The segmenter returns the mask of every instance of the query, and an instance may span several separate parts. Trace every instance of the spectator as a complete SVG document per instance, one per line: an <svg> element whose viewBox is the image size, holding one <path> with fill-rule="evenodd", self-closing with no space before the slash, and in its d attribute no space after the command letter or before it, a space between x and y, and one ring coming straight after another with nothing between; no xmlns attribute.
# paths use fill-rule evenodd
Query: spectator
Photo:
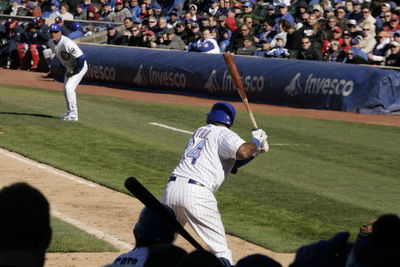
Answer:
<svg viewBox="0 0 400 267"><path fill-rule="evenodd" d="M247 26L249 29L249 35L254 36L255 34L256 29L255 28L253 23L253 19L250 17L245 17L243 21L243 24Z"/></svg>
<svg viewBox="0 0 400 267"><path fill-rule="evenodd" d="M270 4L266 1L262 1L264 0L260 1L256 1L256 2L253 8L253 13L258 19L260 23L264 22L266 18L267 13L269 5Z"/></svg>
<svg viewBox="0 0 400 267"><path fill-rule="evenodd" d="M46 250L50 243L52 235L52 231L50 223L50 209L49 204L44 195L36 189L25 183L17 183L4 187L0 190L0 213L2 217L0 221L0 266L44 266Z"/></svg>
<svg viewBox="0 0 400 267"><path fill-rule="evenodd" d="M181 37L175 34L175 30L171 28L166 31L167 37L167 41L166 43L154 46L153 48L160 48L167 49L180 50L184 50L186 49L186 45L181 38Z"/></svg>
<svg viewBox="0 0 400 267"><path fill-rule="evenodd" d="M271 47L275 47L276 45L276 41L278 38L283 40L283 46L285 46L287 38L287 33L284 31L283 26L283 22L286 20L280 20L278 24L279 28L279 30L277 34L274 37L271 42Z"/></svg>
<svg viewBox="0 0 400 267"><path fill-rule="evenodd" d="M41 9L39 5L38 6L39 2L37 1L32 1L27 4L28 13L27 16L37 17L41 17L42 15Z"/></svg>
<svg viewBox="0 0 400 267"><path fill-rule="evenodd" d="M364 6L362 9L362 13L363 17L361 23L360 22L360 27L362 28L365 27L363 26L367 24L369 25L368 27L372 30L370 30L374 35L375 37L375 28L376 19L372 16L371 11L371 10L368 6Z"/></svg>
<svg viewBox="0 0 400 267"><path fill-rule="evenodd" d="M289 53L284 47L284 43L283 39L279 38L276 39L275 48L274 48L270 50L265 53L266 57L283 58L288 58L290 54Z"/></svg>
<svg viewBox="0 0 400 267"><path fill-rule="evenodd" d="M351 64L367 64L367 60L356 53L355 49L352 47L346 51L344 52L345 56L345 57L342 62L342 63Z"/></svg>
<svg viewBox="0 0 400 267"><path fill-rule="evenodd" d="M203 30L202 35L202 39L201 39L194 43L190 43L188 47L188 51L196 52L200 52L214 54L220 53L220 50L217 41L211 37L211 34L210 29L207 28Z"/></svg>
<svg viewBox="0 0 400 267"><path fill-rule="evenodd" d="M122 33L122 38L121 45L126 46L130 45L129 44L129 41L132 34L130 30L124 29Z"/></svg>
<svg viewBox="0 0 400 267"><path fill-rule="evenodd" d="M304 22L303 21L303 14L309 14L307 13L308 9L308 5L306 1L305 0L301 0L297 2L296 5L294 16L296 24Z"/></svg>
<svg viewBox="0 0 400 267"><path fill-rule="evenodd" d="M332 62L337 62L341 51L341 47L339 42L335 40L332 40L328 45L323 55L325 61Z"/></svg>
<svg viewBox="0 0 400 267"><path fill-rule="evenodd" d="M326 22L322 28L320 33L322 41L330 40L333 36L333 30L336 26L337 28L337 20L335 16L328 16Z"/></svg>
<svg viewBox="0 0 400 267"><path fill-rule="evenodd" d="M376 31L381 31L384 25L385 21L386 15L389 16L386 18L390 19L391 13L391 8L389 3L382 3L381 6L381 13L376 17L374 18L376 19L375 23L376 27Z"/></svg>
<svg viewBox="0 0 400 267"><path fill-rule="evenodd" d="M141 43L143 39L143 37L139 27L137 26L133 26L131 32L132 34L129 40L128 46L141 46Z"/></svg>
<svg viewBox="0 0 400 267"><path fill-rule="evenodd" d="M390 40L389 35L386 31L382 31L378 33L377 38L378 41L374 48L373 47L372 53L368 54L368 56L370 63L376 65L380 65L384 63L387 51L388 53Z"/></svg>
<svg viewBox="0 0 400 267"><path fill-rule="evenodd" d="M113 264L119 266L119 265L128 266L142 267L146 264L150 266L151 261L157 259L153 257L155 250L151 251L150 247L152 246L164 244L170 244L174 241L176 233L175 231L164 218L157 213L146 207L144 207L141 212L138 220L133 229L133 233L135 238L136 244L135 248L129 252L121 255L114 260ZM164 206L173 217L175 214L171 208L165 205Z"/></svg>
<svg viewBox="0 0 400 267"><path fill-rule="evenodd" d="M285 3L279 3L278 6L279 10L279 14L275 19L275 26L274 28L275 30L279 30L279 21L282 19L289 21L290 25L293 26L295 25L295 21L294 18L290 12L289 14L288 7Z"/></svg>
<svg viewBox="0 0 400 267"><path fill-rule="evenodd" d="M387 66L389 66L400 67L400 43L395 41L392 41L390 44L390 53L388 57L386 57L385 64Z"/></svg>
<svg viewBox="0 0 400 267"><path fill-rule="evenodd" d="M100 9L98 3L94 3L96 4L90 5L87 8L87 20L97 21L102 19L100 12Z"/></svg>
<svg viewBox="0 0 400 267"><path fill-rule="evenodd" d="M76 13L74 17L75 20L85 20L87 19L87 15L84 9L83 3L82 5L81 3L76 6ZM111 9L111 6L110 7Z"/></svg>
<svg viewBox="0 0 400 267"><path fill-rule="evenodd" d="M312 13L307 19L307 20L299 30L303 37L308 37L310 38L312 42L314 47L320 49L322 48L322 39L320 33L320 26L317 22L316 16Z"/></svg>
<svg viewBox="0 0 400 267"><path fill-rule="evenodd" d="M229 47L230 45L231 31L227 30L223 30L221 34L220 35L219 44L220 52L222 53L226 51Z"/></svg>
<svg viewBox="0 0 400 267"><path fill-rule="evenodd" d="M51 37L49 33L49 27L45 24L45 20L42 18L35 18L32 22L28 35L29 51L30 60L27 62L31 62L30 70L38 70L40 61L40 58L44 51ZM67 31L67 29L64 30Z"/></svg>
<svg viewBox="0 0 400 267"><path fill-rule="evenodd" d="M189 23L185 26L189 29L190 29L188 32L188 37L186 42L184 39L185 44L187 42L188 44L190 43L194 43L198 41L202 38L202 33L200 30L199 24L197 23Z"/></svg>
<svg viewBox="0 0 400 267"><path fill-rule="evenodd" d="M393 37L394 33L399 30L400 30L399 16L395 14L392 14L390 20L388 24L383 27L383 30L387 32L388 32L390 37Z"/></svg>
<svg viewBox="0 0 400 267"><path fill-rule="evenodd" d="M167 24L168 26L168 22L166 17L160 17L158 20L158 27L156 31L155 30L156 35L158 33L162 33L162 34L166 33L166 32L168 29Z"/></svg>
<svg viewBox="0 0 400 267"><path fill-rule="evenodd" d="M366 61L365 64L367 63L368 59L368 54L362 51L360 45L360 40L358 38L354 38L350 41L351 49L353 50L353 54L361 57Z"/></svg>
<svg viewBox="0 0 400 267"><path fill-rule="evenodd" d="M63 21L64 20L73 20L73 16L69 11L69 6L66 4L62 4L60 8L60 10L55 12L50 15L50 19L55 19L57 17L61 17Z"/></svg>
<svg viewBox="0 0 400 267"><path fill-rule="evenodd" d="M177 25L178 21L178 16L176 12L170 12L169 15L169 20L167 26L168 29L173 28Z"/></svg>
<svg viewBox="0 0 400 267"><path fill-rule="evenodd" d="M345 266L346 260L348 253L348 246L347 241L349 237L349 232L340 232L335 235L332 239L328 240L324 240L301 247L297 250L294 262L289 267L312 266Z"/></svg>
<svg viewBox="0 0 400 267"><path fill-rule="evenodd" d="M162 267L160 266L170 267L177 266L180 261L187 253L185 250L172 244L157 244L149 247L149 253L146 261L143 267ZM142 266L137 266L140 267Z"/></svg>
<svg viewBox="0 0 400 267"><path fill-rule="evenodd" d="M120 45L122 42L122 35L116 30L116 26L113 24L107 24L107 44L116 45Z"/></svg>
<svg viewBox="0 0 400 267"><path fill-rule="evenodd" d="M271 49L271 39L268 38L262 41L261 42L262 45L261 48L256 50L253 55L255 56L266 57L266 53Z"/></svg>
<svg viewBox="0 0 400 267"><path fill-rule="evenodd" d="M282 25L283 30L287 33L286 38L286 42L285 47L288 51L290 55L289 57L292 58L296 58L302 46L301 41L302 43L302 33L299 31L294 29L294 28L290 23L289 21L285 20L283 20Z"/></svg>
<svg viewBox="0 0 400 267"><path fill-rule="evenodd" d="M262 42L268 39L269 39L269 44L271 41L278 32L277 32L273 30L273 26L274 22L270 19L266 19L263 23L263 27L262 28L254 39L257 47L262 46Z"/></svg>
<svg viewBox="0 0 400 267"><path fill-rule="evenodd" d="M267 7L267 12L265 20L270 19L271 19L275 22L277 15L275 12L275 6L271 4L268 4Z"/></svg>
<svg viewBox="0 0 400 267"><path fill-rule="evenodd" d="M248 37L243 40L243 46L238 49L236 53L238 55L253 55L256 50L256 47L254 46L254 42L253 38L249 37Z"/></svg>
<svg viewBox="0 0 400 267"><path fill-rule="evenodd" d="M50 5L50 10L48 11L43 12L42 15L45 18L50 18L52 14L59 11L60 4L59 1L55 0L52 0Z"/></svg>
<svg viewBox="0 0 400 267"><path fill-rule="evenodd" d="M347 26L351 35L352 38L357 38L355 37L361 36L361 31L355 20L349 20L349 22Z"/></svg>
<svg viewBox="0 0 400 267"><path fill-rule="evenodd" d="M351 44L350 43L353 38L352 37L350 32L348 31L344 31L342 35L343 41L342 46L342 50L347 51L351 46Z"/></svg>
<svg viewBox="0 0 400 267"><path fill-rule="evenodd" d="M143 32L143 37L141 43L140 41L140 46L143 47L151 47L151 43L154 42L156 42L156 36L154 32L150 30L146 30L148 31Z"/></svg>
<svg viewBox="0 0 400 267"><path fill-rule="evenodd" d="M250 31L247 25L242 25L240 28L240 30L236 32L232 35L231 42L229 50L234 53L236 53L239 48L242 47L244 39L248 37L253 37L250 35Z"/></svg>
<svg viewBox="0 0 400 267"><path fill-rule="evenodd" d="M82 31L82 27L80 23L78 22L73 22L71 25L72 32L70 34L69 33L67 37L73 40L73 39L77 39L83 37L84 35Z"/></svg>
<svg viewBox="0 0 400 267"><path fill-rule="evenodd" d="M369 23L365 23L364 25L363 23L362 34L362 35L360 39L360 47L363 52L368 54L372 52L373 49L376 44L376 41L374 33L372 30L373 29Z"/></svg>
<svg viewBox="0 0 400 267"><path fill-rule="evenodd" d="M225 267L222 263L215 255L208 251L204 250L196 250L192 252L183 256L182 257L176 266L177 267Z"/></svg>
<svg viewBox="0 0 400 267"><path fill-rule="evenodd" d="M127 9L132 13L133 17L133 19L138 18L139 18L139 15L141 11L141 8L140 8L138 0L129 0L128 3Z"/></svg>
<svg viewBox="0 0 400 267"><path fill-rule="evenodd" d="M9 6L4 10L4 14L7 14L13 16L18 16L22 15L25 11L24 12L24 7L25 6L21 5L21 0L11 0Z"/></svg>
<svg viewBox="0 0 400 267"><path fill-rule="evenodd" d="M297 30L298 30L303 27L304 23L306 23L308 18L309 18L310 14L308 13L303 13L299 19L296 23L294 28Z"/></svg>
<svg viewBox="0 0 400 267"><path fill-rule="evenodd" d="M125 18L123 22L125 27L125 30L128 30L130 33L133 27L133 21L132 17L128 17L126 18Z"/></svg>
<svg viewBox="0 0 400 267"><path fill-rule="evenodd" d="M181 38L184 42L186 45L190 43L189 38L191 34L190 30L187 28L183 22L178 22L175 27L175 34L181 37Z"/></svg>
<svg viewBox="0 0 400 267"><path fill-rule="evenodd" d="M355 20L357 24L360 24L362 22L363 18L363 14L361 9L361 5L359 0L354 0L352 1L353 5L353 12L349 15L348 19L353 20Z"/></svg>
<svg viewBox="0 0 400 267"><path fill-rule="evenodd" d="M154 16L149 16L147 20L148 29L154 32L155 32L159 31L158 24L157 26L158 21L156 17Z"/></svg>
<svg viewBox="0 0 400 267"><path fill-rule="evenodd" d="M400 266L400 220L398 215L390 214L384 214L377 219L373 224L371 233L357 240L351 251L346 263L346 267L367 266Z"/></svg>
<svg viewBox="0 0 400 267"><path fill-rule="evenodd" d="M348 30L347 26L348 24L348 19L346 17L346 11L345 7L341 6L336 9L335 15L337 19L337 23L336 23L340 28L344 30Z"/></svg>
<svg viewBox="0 0 400 267"><path fill-rule="evenodd" d="M325 21L324 12L323 8L319 5L314 5L312 12L312 15L314 15L316 20L319 25L323 24ZM332 13L327 12L332 16L334 16L334 11L332 8Z"/></svg>
<svg viewBox="0 0 400 267"><path fill-rule="evenodd" d="M271 258L265 255L257 254L251 254L239 260L235 266L236 267L281 267L282 265Z"/></svg>
<svg viewBox="0 0 400 267"><path fill-rule="evenodd" d="M317 48L314 47L310 38L308 37L303 37L302 40L302 47L299 53L298 54L297 59L304 60L313 60L322 61L323 59L323 57L321 51Z"/></svg>
<svg viewBox="0 0 400 267"><path fill-rule="evenodd" d="M8 69L10 68L15 69L19 67L19 62L17 50L17 43L24 43L26 40L25 29L21 26L17 24L19 24L17 20L11 20L11 19L6 22L5 27L5 31L0 33L0 66L3 66ZM24 46L26 45L22 44L24 48Z"/></svg>
<svg viewBox="0 0 400 267"><path fill-rule="evenodd" d="M190 19L194 22L199 22L201 18L197 13L197 5L193 4L190 4L189 7L189 13L188 11Z"/></svg>
<svg viewBox="0 0 400 267"><path fill-rule="evenodd" d="M342 31L343 30L339 27L336 27L332 29L333 35L331 39L327 40L324 41L322 49L321 48L322 53L325 53L327 49L327 48L332 41L337 42L341 45L343 44Z"/></svg>
<svg viewBox="0 0 400 267"><path fill-rule="evenodd" d="M226 26L230 31L235 32L238 28L236 24L236 21L234 9L228 9L227 14L227 18L225 20Z"/></svg>
<svg viewBox="0 0 400 267"><path fill-rule="evenodd" d="M258 17L254 15L253 10L253 4L250 2L245 2L242 7L243 7L244 10L240 18L243 18L244 24L246 19L246 18L250 19L253 25L251 26L254 27L258 27L259 23L259 19Z"/></svg>
<svg viewBox="0 0 400 267"><path fill-rule="evenodd" d="M111 22L123 22L125 18L129 17L133 17L132 13L126 8L124 7L123 2L122 0L116 0L115 3L115 9L108 15L107 20Z"/></svg>
<svg viewBox="0 0 400 267"><path fill-rule="evenodd" d="M218 0L211 0L210 6L208 8L208 14L210 14L212 16L216 16L219 12L219 7Z"/></svg>

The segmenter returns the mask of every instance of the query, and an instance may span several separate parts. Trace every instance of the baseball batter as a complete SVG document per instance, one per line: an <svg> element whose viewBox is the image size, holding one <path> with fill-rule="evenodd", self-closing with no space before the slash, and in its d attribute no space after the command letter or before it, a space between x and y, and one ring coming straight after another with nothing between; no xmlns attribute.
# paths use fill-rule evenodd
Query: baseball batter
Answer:
<svg viewBox="0 0 400 267"><path fill-rule="evenodd" d="M67 113L60 118L61 120L72 121L78 121L78 111L76 94L75 90L78 85L87 71L88 67L85 57L77 44L61 33L62 27L58 24L55 23L50 26L50 31L52 39L49 42L50 48L55 55L66 69L64 80L64 92L67 108Z"/></svg>
<svg viewBox="0 0 400 267"><path fill-rule="evenodd" d="M268 151L267 134L261 129L256 129L252 131L253 138L251 142L246 142L235 133L229 129L233 124L236 112L233 106L224 102L215 103L207 117L208 125L198 128L190 139L179 163L170 176L164 194L162 202L170 206L174 211L179 222L184 226L187 222L207 245L209 249L227 265L232 264L232 256L227 244L224 228L214 195L229 173L234 172L261 152Z"/></svg>

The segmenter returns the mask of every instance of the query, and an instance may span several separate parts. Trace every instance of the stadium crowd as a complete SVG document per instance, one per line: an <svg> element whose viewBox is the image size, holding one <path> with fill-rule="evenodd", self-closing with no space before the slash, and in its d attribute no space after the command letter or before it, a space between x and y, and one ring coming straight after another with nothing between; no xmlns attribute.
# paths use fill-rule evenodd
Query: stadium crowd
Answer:
<svg viewBox="0 0 400 267"><path fill-rule="evenodd" d="M12 19L0 24L0 65L9 68L37 69L42 52L46 49L49 36L45 18L63 25L63 34L73 39L92 34L94 30L77 22L71 23L68 27L64 25L64 21L82 20L107 22L107 44L182 50L191 52L220 53L227 51L239 55L307 60L320 60L343 63L400 66L400 8L395 1L383 0L220 0L67 0L61 2L56 0L10 0L9 6L4 10L4 14L35 17L29 22L25 23ZM123 23L123 29L117 26Z"/></svg>
<svg viewBox="0 0 400 267"><path fill-rule="evenodd" d="M3 217L0 221L0 266L44 266L45 260L45 254L52 238L52 229L50 223L50 205L46 198L40 191L26 183L16 183L0 189L0 213ZM378 218L362 225L355 242L349 242L349 232L340 232L336 234L329 240L323 240L300 247L297 251L291 267L301 266L306 267L395 267L400 266L400 218L393 214L383 214ZM145 207L140 214L138 221L134 224L133 231L136 242L136 248L116 258L113 263L107 265L104 267L128 266L135 267L232 267L206 250L195 250L189 253L179 247L172 244L176 235L175 231L165 220L162 216ZM282 265L266 255L258 254L252 254L242 258L236 263L235 267L278 267ZM173 210L165 205L166 210L175 217Z"/></svg>

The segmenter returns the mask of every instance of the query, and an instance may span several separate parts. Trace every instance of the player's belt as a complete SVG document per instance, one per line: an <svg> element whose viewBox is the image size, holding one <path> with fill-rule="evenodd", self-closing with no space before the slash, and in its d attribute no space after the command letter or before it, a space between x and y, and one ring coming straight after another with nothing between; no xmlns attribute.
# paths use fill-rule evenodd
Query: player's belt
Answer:
<svg viewBox="0 0 400 267"><path fill-rule="evenodd" d="M188 179L188 183L191 184L193 184L203 187L205 186L203 184L192 179ZM168 180L168 182L175 181L176 181L177 177L175 176L170 176Z"/></svg>

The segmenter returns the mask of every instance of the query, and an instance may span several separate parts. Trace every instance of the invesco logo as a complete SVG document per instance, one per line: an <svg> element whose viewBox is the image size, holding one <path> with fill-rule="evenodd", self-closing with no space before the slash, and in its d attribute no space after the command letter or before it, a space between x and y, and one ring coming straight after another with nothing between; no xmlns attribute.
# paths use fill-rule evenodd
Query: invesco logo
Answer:
<svg viewBox="0 0 400 267"><path fill-rule="evenodd" d="M95 65L89 64L88 71L86 75L87 76L90 78L95 79L110 81L115 81L116 76L116 72L114 67L111 67L99 65Z"/></svg>

